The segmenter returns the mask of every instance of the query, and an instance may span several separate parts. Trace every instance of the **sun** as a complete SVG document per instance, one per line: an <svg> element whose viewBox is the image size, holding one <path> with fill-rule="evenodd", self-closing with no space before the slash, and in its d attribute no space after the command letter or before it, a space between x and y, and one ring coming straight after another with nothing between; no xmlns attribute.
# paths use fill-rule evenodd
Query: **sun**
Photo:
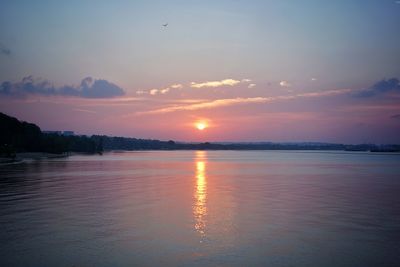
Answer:
<svg viewBox="0 0 400 267"><path fill-rule="evenodd" d="M201 131L207 128L207 124L204 122L196 122L195 125L196 128Z"/></svg>

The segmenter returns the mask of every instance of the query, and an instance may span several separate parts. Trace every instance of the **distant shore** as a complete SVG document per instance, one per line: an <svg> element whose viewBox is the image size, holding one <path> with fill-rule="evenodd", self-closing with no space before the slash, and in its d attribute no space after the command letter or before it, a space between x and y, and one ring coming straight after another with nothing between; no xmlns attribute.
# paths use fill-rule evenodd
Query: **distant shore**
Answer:
<svg viewBox="0 0 400 267"><path fill-rule="evenodd" d="M141 139L130 137L120 137L101 135L94 135L90 136L82 135L65 135L59 132L52 133L44 132L35 124L20 121L14 118L0 112L0 124L5 130L1 132L0 139L0 163L9 163L21 161L25 159L35 159L64 157L74 153L101 154L106 151L118 150L125 151L175 150L287 150L329 151L376 152L383 152L400 153L400 144L349 144L314 142L180 142L171 140ZM19 151L43 151L34 153L15 153ZM1 158L2 154L6 158Z"/></svg>
<svg viewBox="0 0 400 267"><path fill-rule="evenodd" d="M52 158L64 158L69 156L71 154L66 153L60 154L47 153L41 152L22 152L20 153L16 153L16 157L0 157L0 164L7 164L23 162L25 160L36 160Z"/></svg>

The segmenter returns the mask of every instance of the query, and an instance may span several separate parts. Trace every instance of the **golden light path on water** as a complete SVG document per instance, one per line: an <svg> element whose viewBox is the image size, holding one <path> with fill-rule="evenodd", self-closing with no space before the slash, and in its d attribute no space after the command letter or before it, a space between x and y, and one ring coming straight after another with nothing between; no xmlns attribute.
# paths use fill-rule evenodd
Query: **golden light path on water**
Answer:
<svg viewBox="0 0 400 267"><path fill-rule="evenodd" d="M207 215L207 189L206 166L206 162L207 156L205 151L196 151L195 165L196 169L196 180L194 194L194 198L193 213L195 221L195 225L194 226L195 230L199 233L201 237L206 237L206 220L205 216Z"/></svg>

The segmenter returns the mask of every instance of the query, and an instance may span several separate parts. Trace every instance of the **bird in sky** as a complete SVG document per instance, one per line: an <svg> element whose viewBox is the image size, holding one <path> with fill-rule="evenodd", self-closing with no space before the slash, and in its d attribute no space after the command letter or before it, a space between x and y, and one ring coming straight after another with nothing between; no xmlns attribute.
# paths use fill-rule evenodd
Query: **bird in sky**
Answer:
<svg viewBox="0 0 400 267"><path fill-rule="evenodd" d="M164 23L166 24L162 24L162 26L167 27L168 25L168 23Z"/></svg>

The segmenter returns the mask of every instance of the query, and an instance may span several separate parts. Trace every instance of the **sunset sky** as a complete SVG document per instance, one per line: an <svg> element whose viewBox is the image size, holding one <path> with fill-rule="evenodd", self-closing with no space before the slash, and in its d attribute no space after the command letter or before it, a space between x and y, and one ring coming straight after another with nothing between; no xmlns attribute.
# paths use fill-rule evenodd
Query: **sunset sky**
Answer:
<svg viewBox="0 0 400 267"><path fill-rule="evenodd" d="M94 134L185 141L313 141L351 143L400 143L400 1L384 0L344 1L246 1L242 0L222 1L142 1L0 1L0 111L23 120L35 123L43 130L71 130L81 134ZM199 123L206 125L205 129L199 129Z"/></svg>

